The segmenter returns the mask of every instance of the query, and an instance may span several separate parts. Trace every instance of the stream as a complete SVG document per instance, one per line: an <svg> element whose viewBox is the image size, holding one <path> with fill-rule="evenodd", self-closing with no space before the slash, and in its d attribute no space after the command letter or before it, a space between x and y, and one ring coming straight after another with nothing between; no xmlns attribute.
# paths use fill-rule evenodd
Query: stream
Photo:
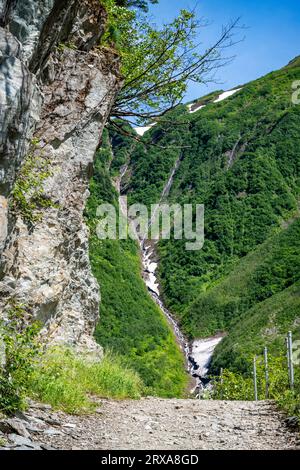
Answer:
<svg viewBox="0 0 300 470"><path fill-rule="evenodd" d="M157 241L148 240L144 237L140 237L139 241L142 263L142 276L150 295L163 313L171 327L179 346L185 357L186 369L194 380L195 385L191 393L196 394L200 397L201 392L208 386L209 382L208 374L211 361L215 348L223 339L223 335L202 339L197 339L190 343L182 332L178 323L170 311L164 305L156 272L158 268L158 262L156 246ZM121 168L119 177L113 180L113 184L119 194L119 203L120 209L123 215L127 215L127 197L121 195L121 185L123 177L126 173L129 163ZM178 158L174 165L169 178L164 188L159 202L157 206L157 211L162 202L169 194L175 174L181 162L181 158ZM150 229L155 217L154 213L148 227Z"/></svg>
<svg viewBox="0 0 300 470"><path fill-rule="evenodd" d="M185 357L186 367L187 370L195 382L195 386L191 393L198 394L208 386L209 382L208 376L209 368L214 351L216 347L223 339L222 335L203 339L197 339L190 343L182 332L178 323L172 314L165 306L161 297L159 283L157 279L156 272L158 268L158 262L156 256L155 244L145 240L141 245L143 272L143 279L152 298L159 307L168 321L175 335L177 342Z"/></svg>
<svg viewBox="0 0 300 470"><path fill-rule="evenodd" d="M190 375L195 379L196 386L192 393L198 392L200 398L201 392L209 383L208 373L211 361L216 347L222 340L224 336L221 334L216 336L203 339L196 339L190 343L182 332L178 323L172 314L165 306L161 295L159 282L156 273L158 266L158 261L156 246L157 242L147 240L146 237L140 237L139 241L142 263L142 277L152 298L159 307L168 321L173 331L177 341L186 359L186 367ZM155 212L152 217L148 227L150 229L160 205L168 196L172 186L175 175L180 165L182 156L179 156L172 168L167 182L164 187ZM120 208L123 214L127 214L126 208L127 200L121 194L121 185L123 176L127 173L129 162L120 169L120 176L113 183L119 194L119 200ZM240 88L221 93L213 102L217 103L224 100L241 90ZM156 123L153 123L146 127L134 128L138 135L142 136ZM188 106L189 112L193 113L202 109L206 105L197 105L197 103Z"/></svg>

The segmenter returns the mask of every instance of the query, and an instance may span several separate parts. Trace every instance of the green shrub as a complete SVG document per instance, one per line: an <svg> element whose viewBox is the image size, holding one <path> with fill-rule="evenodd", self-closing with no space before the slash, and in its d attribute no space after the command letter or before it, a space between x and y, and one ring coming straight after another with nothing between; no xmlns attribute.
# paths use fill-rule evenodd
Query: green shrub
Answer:
<svg viewBox="0 0 300 470"><path fill-rule="evenodd" d="M253 382L251 378L247 378L241 375L242 374L235 373L229 370L225 369L222 375L222 379L215 379L215 386L213 394L213 398L217 400L239 400L244 401L253 400Z"/></svg>
<svg viewBox="0 0 300 470"><path fill-rule="evenodd" d="M299 366L295 366L294 370L295 376L295 386L293 392L290 388L289 382L286 356L273 357L269 355L268 361L269 379L268 398L276 401L277 405L289 416L296 416L300 418L300 370ZM212 398L216 399L231 400L254 400L254 385L251 370L248 370L248 374L243 374L225 369L220 377L214 378L214 389L212 393ZM258 399L263 401L266 397L266 387L264 358L260 355L257 359L257 381ZM251 358L248 358L248 364L252 362Z"/></svg>
<svg viewBox="0 0 300 470"><path fill-rule="evenodd" d="M0 321L1 360L0 369L0 412L11 413L25 407L25 399L31 375L33 371L36 358L39 353L39 346L37 340L38 324L31 324L31 319L25 308L19 305L13 305L9 311L6 318Z"/></svg>
<svg viewBox="0 0 300 470"><path fill-rule="evenodd" d="M18 174L15 184L12 191L12 197L11 204L13 211L18 212L26 223L30 225L40 221L43 215L43 211L47 208L57 208L58 206L45 194L43 184L52 175L51 171L49 158L44 156L42 152L38 148L38 142L34 140L32 141L33 153L28 155L27 155Z"/></svg>
<svg viewBox="0 0 300 470"><path fill-rule="evenodd" d="M300 422L300 390L299 385L296 390L297 391L285 390L282 394L282 395L277 398L277 403L282 410L289 416L297 416L299 419L299 424Z"/></svg>
<svg viewBox="0 0 300 470"><path fill-rule="evenodd" d="M95 395L102 398L113 398L118 399L131 398L135 399L140 397L143 389L143 385L141 380L137 374L128 368L126 364L119 358L106 354L102 360L98 362L93 362L83 357L76 355L71 349L59 347L55 347L48 350L36 367L32 375L29 390L30 395L34 398L50 404L55 408L61 409L69 413L83 413L93 411L94 405L90 395Z"/></svg>

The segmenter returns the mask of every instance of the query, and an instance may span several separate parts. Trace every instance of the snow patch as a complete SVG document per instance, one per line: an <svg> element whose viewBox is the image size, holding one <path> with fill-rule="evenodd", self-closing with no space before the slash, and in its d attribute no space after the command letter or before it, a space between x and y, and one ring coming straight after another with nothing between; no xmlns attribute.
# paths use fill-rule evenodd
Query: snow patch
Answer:
<svg viewBox="0 0 300 470"><path fill-rule="evenodd" d="M191 355L199 367L198 372L201 377L205 377L208 372L210 363L215 349L218 344L222 341L223 337L216 337L212 338L197 340L193 342Z"/></svg>
<svg viewBox="0 0 300 470"><path fill-rule="evenodd" d="M207 105L201 105L197 107L194 109L192 109L195 104L192 104L188 105L189 112L191 113L191 114L196 112L205 107Z"/></svg>
<svg viewBox="0 0 300 470"><path fill-rule="evenodd" d="M134 128L134 129L139 136L142 136L154 126L156 125L156 123L152 123L151 125L144 127L138 127Z"/></svg>
<svg viewBox="0 0 300 470"><path fill-rule="evenodd" d="M217 99L213 101L213 103L217 103L222 101L228 98L236 93L242 89L243 88L238 88L236 89L224 92L220 95L219 95ZM194 113L206 107L206 105L201 105L195 108L196 109L192 109L195 105L195 103L193 103L188 105L188 109L190 114Z"/></svg>
<svg viewBox="0 0 300 470"><path fill-rule="evenodd" d="M221 102L222 101L233 95L242 89L243 88L238 88L238 89L227 91L221 94L214 102L215 103Z"/></svg>

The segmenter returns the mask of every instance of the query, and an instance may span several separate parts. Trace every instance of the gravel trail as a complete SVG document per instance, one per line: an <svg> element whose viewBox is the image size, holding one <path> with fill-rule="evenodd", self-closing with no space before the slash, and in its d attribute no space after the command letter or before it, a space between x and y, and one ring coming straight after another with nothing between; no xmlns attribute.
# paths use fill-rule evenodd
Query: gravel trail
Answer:
<svg viewBox="0 0 300 470"><path fill-rule="evenodd" d="M31 437L35 442L60 449L136 450L140 449L153 450L229 450L247 449L252 450L291 449L300 449L299 434L288 429L282 416L271 402L242 402L208 401L147 398L137 401L130 400L122 401L102 400L95 414L88 416L70 416L62 413L36 407L26 413L28 420L36 419L37 427Z"/></svg>

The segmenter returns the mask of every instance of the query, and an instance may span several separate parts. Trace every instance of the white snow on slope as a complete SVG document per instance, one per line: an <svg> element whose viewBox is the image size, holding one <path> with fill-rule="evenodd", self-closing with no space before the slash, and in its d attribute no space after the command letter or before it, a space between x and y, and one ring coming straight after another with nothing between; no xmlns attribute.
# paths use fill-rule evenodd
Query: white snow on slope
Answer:
<svg viewBox="0 0 300 470"><path fill-rule="evenodd" d="M222 101L233 95L242 89L243 88L237 88L237 89L224 92L215 100L214 99L213 103L217 103ZM188 105L188 109L190 113L194 113L205 107L207 106L205 105L201 105L192 110L192 107L195 106L195 103L193 103Z"/></svg>
<svg viewBox="0 0 300 470"><path fill-rule="evenodd" d="M194 113L201 109L205 107L205 105L201 105L197 107L193 110L192 111L192 106L193 108L194 104L190 104L189 106L188 104L188 108L190 113Z"/></svg>
<svg viewBox="0 0 300 470"><path fill-rule="evenodd" d="M233 95L242 89L240 88L237 89L228 91L221 94L214 102L215 103L221 102L222 101Z"/></svg>
<svg viewBox="0 0 300 470"><path fill-rule="evenodd" d="M144 127L138 127L134 128L134 129L139 136L142 136L149 130L154 126L156 125L156 123L152 123L151 125Z"/></svg>
<svg viewBox="0 0 300 470"><path fill-rule="evenodd" d="M218 344L222 341L223 337L216 337L212 338L197 340L193 342L191 355L194 359L199 367L198 371L202 377L205 377L208 371L211 360L215 349Z"/></svg>

